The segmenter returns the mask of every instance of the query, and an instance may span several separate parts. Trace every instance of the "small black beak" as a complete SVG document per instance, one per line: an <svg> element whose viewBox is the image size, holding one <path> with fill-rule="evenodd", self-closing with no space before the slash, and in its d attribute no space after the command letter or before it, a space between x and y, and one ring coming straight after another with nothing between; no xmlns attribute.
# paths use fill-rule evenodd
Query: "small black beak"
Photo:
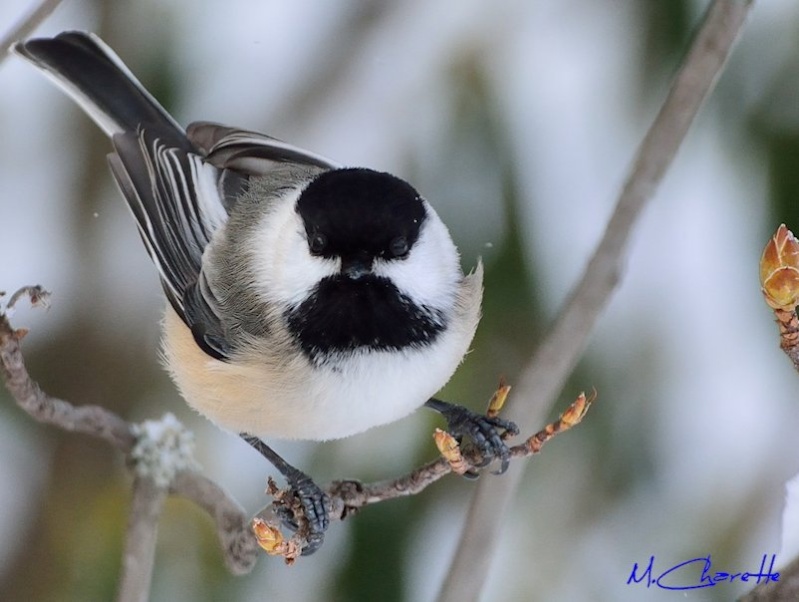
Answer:
<svg viewBox="0 0 799 602"><path fill-rule="evenodd" d="M373 261L371 257L362 255L357 256L349 257L342 257L341 271L343 274L351 279L356 280L372 272L372 265Z"/></svg>

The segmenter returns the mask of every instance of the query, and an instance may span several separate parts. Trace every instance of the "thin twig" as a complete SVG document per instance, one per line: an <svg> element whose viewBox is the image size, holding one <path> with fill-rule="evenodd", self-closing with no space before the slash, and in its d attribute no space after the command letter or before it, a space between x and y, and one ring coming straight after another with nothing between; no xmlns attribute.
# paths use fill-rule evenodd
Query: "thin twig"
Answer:
<svg viewBox="0 0 799 602"><path fill-rule="evenodd" d="M41 285L30 285L28 286L23 286L10 296L7 303L5 312L7 315L15 309L17 303L22 299L27 298L33 307L42 307L46 309L49 307L50 293L44 289ZM1 292L0 297L4 294Z"/></svg>
<svg viewBox="0 0 799 602"><path fill-rule="evenodd" d="M102 439L126 454L132 449L135 438L128 423L115 414L101 407L91 405L76 407L66 401L48 396L30 376L27 371L21 350L20 343L27 331L13 329L4 313L0 313L0 373L7 388L20 407L38 421L57 426L65 430L91 435Z"/></svg>
<svg viewBox="0 0 799 602"><path fill-rule="evenodd" d="M57 7L62 0L40 0L40 2L33 7L28 14L21 18L0 40L0 66L10 53L11 48L15 43L28 37Z"/></svg>
<svg viewBox="0 0 799 602"><path fill-rule="evenodd" d="M797 317L796 310L791 311L787 311L776 309L774 312L780 335L780 347L793 363L795 369L799 370L799 317Z"/></svg>
<svg viewBox="0 0 799 602"><path fill-rule="evenodd" d="M714 86L750 10L753 0L716 0L710 8L656 118L640 145L630 173L602 238L579 283L520 378L516 399L525 402L512 404L506 416L524 428L539 421L556 398L583 351L600 314L621 280L620 269L630 235L644 207L652 197L673 159L702 103ZM499 523L505 516L510 500L520 483L523 466L517 465L511 468L505 478L487 480L479 485L472 502L457 551L439 596L440 602L471 600L479 597L498 543Z"/></svg>
<svg viewBox="0 0 799 602"><path fill-rule="evenodd" d="M37 421L53 425L68 431L82 433L102 439L129 457L136 443L133 425L112 412L98 406L75 406L66 401L47 395L30 376L25 365L20 343L26 332L12 327L5 313L0 311L0 375L8 390L19 406ZM234 574L244 574L253 568L257 557L255 540L249 528L249 518L237 503L228 496L219 486L195 471L183 470L178 473L170 486L170 492L192 500L204 509L214 518L227 565ZM42 294L39 287L26 287L20 290L27 294ZM12 298L18 300L22 295L15 293Z"/></svg>
<svg viewBox="0 0 799 602"><path fill-rule="evenodd" d="M327 490L333 495L342 496L349 512L371 503L416 494L452 471L452 465L444 458L439 458L402 477L361 486L361 490L357 493L349 492L343 495L340 491L341 484L337 484ZM546 426L520 444L510 447L510 456L511 460L529 457L540 452L543 446L555 436L579 424L596 398L595 394L587 398L582 392L578 397L556 421ZM462 454L467 469L477 470L482 459L476 450L470 449ZM350 482L340 482L345 485Z"/></svg>
<svg viewBox="0 0 799 602"><path fill-rule="evenodd" d="M166 491L160 487L150 477L137 476L134 481L132 502L129 517L125 547L122 558L122 569L117 602L148 602L156 547L158 522L166 495Z"/></svg>
<svg viewBox="0 0 799 602"><path fill-rule="evenodd" d="M186 498L205 510L215 521L219 540L224 553L225 564L233 575L241 575L249 573L257 562L258 548L250 526L250 520L241 506L234 500L217 484L206 477L193 471L180 471L170 486L170 493Z"/></svg>
<svg viewBox="0 0 799 602"><path fill-rule="evenodd" d="M336 481L327 486L326 491L331 501L330 519L344 520L367 505L398 498L415 495L453 471L454 461L442 457L428 463L400 477L366 484L355 481ZM577 398L556 421L547 425L521 443L509 448L511 460L525 458L539 453L545 444L559 434L566 431L580 423L596 398L596 392L587 398L582 392ZM477 450L472 447L462 450L458 449L458 463L462 463L464 471L479 472L487 468L481 465L483 459ZM282 548L272 543L268 551L274 555L286 555L287 561L294 562L293 551L303 549L307 543L301 530L292 539L292 547ZM297 503L286 490L275 489L275 500L266 512L275 513L281 506L298 516L299 509L293 505ZM272 529L270 536L276 535Z"/></svg>

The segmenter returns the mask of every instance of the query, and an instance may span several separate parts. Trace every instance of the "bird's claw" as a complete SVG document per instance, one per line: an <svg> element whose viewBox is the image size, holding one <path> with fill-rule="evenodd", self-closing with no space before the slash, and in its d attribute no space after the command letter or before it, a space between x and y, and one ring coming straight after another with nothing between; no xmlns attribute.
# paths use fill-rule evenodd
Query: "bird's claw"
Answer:
<svg viewBox="0 0 799 602"><path fill-rule="evenodd" d="M307 475L296 469L292 473L286 476L290 489L288 498L296 500L295 504L282 505L278 507L277 513L284 525L293 531L297 531L300 527L293 509L298 505L302 510L307 526L305 537L307 544L302 551L303 556L311 555L321 546L324 540L324 534L329 525L329 512L332 505L327 494Z"/></svg>
<svg viewBox="0 0 799 602"><path fill-rule="evenodd" d="M496 458L500 459L500 468L492 474L503 474L508 469L510 458L510 450L504 440L503 433L512 436L519 434L518 426L511 421L496 417L491 417L474 412L461 406L442 402L434 408L441 412L448 424L448 431L460 441L466 435L480 453L482 460L475 466L479 468L486 466ZM477 478L477 473L473 471L468 471L463 475L467 478Z"/></svg>

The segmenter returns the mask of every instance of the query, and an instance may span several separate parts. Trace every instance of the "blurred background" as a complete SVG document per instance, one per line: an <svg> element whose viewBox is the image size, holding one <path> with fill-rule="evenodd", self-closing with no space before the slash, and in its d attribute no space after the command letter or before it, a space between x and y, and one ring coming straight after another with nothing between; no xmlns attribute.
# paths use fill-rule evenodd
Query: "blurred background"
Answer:
<svg viewBox="0 0 799 602"><path fill-rule="evenodd" d="M467 269L482 255L487 268L484 316L472 353L441 396L482 409L502 373L512 383L573 285L601 234L637 145L653 118L708 1L558 0L325 1L67 0L36 32L39 36L79 28L99 32L179 121L212 120L266 132L345 163L392 171L414 183L448 223ZM730 600L748 588L729 584L683 594L625 585L633 566L655 556L656 570L711 553L715 571L757 571L763 555L779 552L784 482L799 470L799 378L778 347L777 331L759 290L757 265L764 244L782 220L799 231L799 2L789 0L757 2L739 45L633 239L624 278L552 418L582 390L599 389L600 399L582 426L550 443L530 465L504 526L484 600ZM0 68L0 290L39 282L54 293L49 312L20 310L13 324L32 329L24 344L30 370L47 392L79 404L100 404L136 421L172 412L195 432L197 459L251 513L267 503L262 491L272 469L239 439L212 426L187 408L158 364L159 321L164 304L157 277L104 163L110 144L68 99L29 66L12 56ZM323 550L291 567L265 555L248 577L227 575L209 517L181 499L169 499L161 521L152 599L172 601L253 600L432 600L455 548L474 485L449 476L417 497L370 506L354 519L332 527ZM117 454L98 441L35 424L2 391L0 402L0 601L108 600L114 597L130 494L130 477ZM423 410L402 421L343 441L312 445L276 442L276 449L322 482L336 478L379 479L402 473L436 454L430 435L439 418ZM6 31L28 8L29 0L0 2L0 30Z"/></svg>

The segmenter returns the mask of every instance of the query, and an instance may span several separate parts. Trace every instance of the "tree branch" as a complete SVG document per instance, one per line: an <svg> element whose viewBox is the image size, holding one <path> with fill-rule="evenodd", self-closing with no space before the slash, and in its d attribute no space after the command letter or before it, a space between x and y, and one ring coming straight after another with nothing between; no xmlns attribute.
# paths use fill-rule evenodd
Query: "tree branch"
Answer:
<svg viewBox="0 0 799 602"><path fill-rule="evenodd" d="M124 453L128 453L132 449L135 438L128 423L116 415L101 407L92 405L76 407L63 400L51 397L42 391L38 384L32 380L27 371L21 350L20 343L27 333L25 329L16 330L12 328L5 313L0 313L0 373L9 392L21 408L38 421L57 426L68 431L86 434L101 438ZM20 290L30 295L35 305L44 303L48 295L39 287L26 287ZM20 297L18 290L11 298L7 307L12 310Z"/></svg>
<svg viewBox="0 0 799 602"><path fill-rule="evenodd" d="M507 416L522 428L537 423L552 404L582 354L600 314L620 282L620 268L631 232L647 202L651 199L673 159L702 103L713 88L749 12L754 0L715 0L707 12L704 20L657 116L641 144L602 239L593 254L581 279L520 378L517 398L525 400L510 407ZM439 602L471 600L478 596L486 579L498 543L499 525L521 480L522 466L512 466L505 478L481 482L473 499L455 556L439 596Z"/></svg>
<svg viewBox="0 0 799 602"><path fill-rule="evenodd" d="M241 575L249 573L255 565L258 555L258 547L250 526L251 521L241 506L234 500L217 484L201 474L191 471L179 471L170 487L170 493L188 499L207 512L215 522L219 541L222 548L226 565L232 574Z"/></svg>
<svg viewBox="0 0 799 602"><path fill-rule="evenodd" d="M327 490L331 497L342 502L331 514L333 518L343 519L351 512L371 503L417 494L447 474L454 471L462 474L468 470L481 470L482 458L475 449L460 450L452 437L442 431L436 431L446 435L457 450L452 458L442 450L443 457L424 465L401 477L369 484L356 483L357 491L352 490L353 481L335 481ZM588 398L582 392L578 397L556 421L546 426L520 444L510 447L510 460L525 458L540 452L543 446L555 436L579 424L596 398L595 394Z"/></svg>
<svg viewBox="0 0 799 602"><path fill-rule="evenodd" d="M331 503L329 514L331 520L344 520L366 505L412 495L416 495L451 472L478 474L487 468L479 451L472 446L461 449L454 436L437 429L433 435L442 457L426 464L400 477L367 484L351 480L333 482L325 489ZM280 490L270 478L267 491L274 498L272 504L257 514L253 527L260 546L270 555L283 556L288 563L293 563L308 544L308 529L299 498L290 490ZM588 399L582 392L577 398L555 422L549 424L521 443L509 448L510 460L528 457L539 453L544 445L554 437L574 427L582 421L597 396L595 392ZM288 541L284 538L275 519L275 515L284 515L290 512L301 527ZM489 406L488 415L497 415L510 388L502 383ZM498 404L494 404L498 394L502 398Z"/></svg>
<svg viewBox="0 0 799 602"><path fill-rule="evenodd" d="M166 495L166 491L157 485L151 477L137 476L134 481L132 503L129 516L127 537L122 559L122 571L117 602L148 602L154 563L158 522Z"/></svg>
<svg viewBox="0 0 799 602"><path fill-rule="evenodd" d="M124 454L134 469L145 463L137 454L147 434L140 426L129 423L117 415L99 406L74 406L66 401L47 395L30 376L26 368L20 344L28 331L12 328L8 318L18 300L27 294L35 305L44 305L49 296L40 286L23 288L11 297L4 312L0 310L0 374L9 392L21 408L37 421L102 439ZM203 508L214 518L227 565L234 574L243 574L252 569L257 558L257 545L249 525L249 516L218 486L194 470L180 469L168 485L170 491L193 501ZM119 600L147 600L158 518L160 514L166 486L154 474L138 470L134 482L134 492L119 593Z"/></svg>

